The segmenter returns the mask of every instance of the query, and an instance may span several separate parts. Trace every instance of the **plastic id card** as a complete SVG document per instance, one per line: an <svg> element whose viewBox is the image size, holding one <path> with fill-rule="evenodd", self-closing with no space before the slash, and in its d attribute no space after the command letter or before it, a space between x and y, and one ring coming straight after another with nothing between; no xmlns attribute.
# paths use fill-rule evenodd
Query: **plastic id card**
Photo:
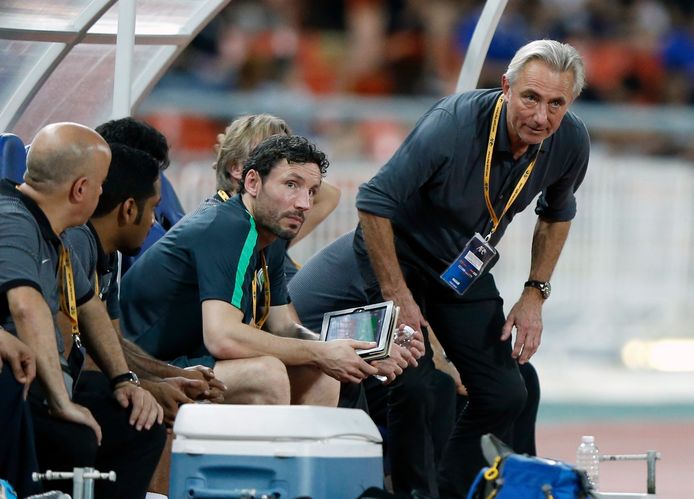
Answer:
<svg viewBox="0 0 694 499"><path fill-rule="evenodd" d="M442 280L459 294L462 295L482 273L493 259L497 252L479 233L475 233L475 235L470 239L461 253L456 259L440 276Z"/></svg>

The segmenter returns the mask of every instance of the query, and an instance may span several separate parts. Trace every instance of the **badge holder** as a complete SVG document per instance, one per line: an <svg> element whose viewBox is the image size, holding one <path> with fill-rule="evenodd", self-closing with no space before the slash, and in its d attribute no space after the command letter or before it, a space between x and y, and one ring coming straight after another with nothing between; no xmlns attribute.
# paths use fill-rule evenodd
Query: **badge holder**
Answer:
<svg viewBox="0 0 694 499"><path fill-rule="evenodd" d="M479 233L476 233L468 242L456 260L439 276L444 282L460 295L463 295L485 270L498 253Z"/></svg>
<svg viewBox="0 0 694 499"><path fill-rule="evenodd" d="M81 372L85 362L86 350L82 344L79 335L73 335L73 344L67 358L67 370L73 381L73 387L77 385Z"/></svg>

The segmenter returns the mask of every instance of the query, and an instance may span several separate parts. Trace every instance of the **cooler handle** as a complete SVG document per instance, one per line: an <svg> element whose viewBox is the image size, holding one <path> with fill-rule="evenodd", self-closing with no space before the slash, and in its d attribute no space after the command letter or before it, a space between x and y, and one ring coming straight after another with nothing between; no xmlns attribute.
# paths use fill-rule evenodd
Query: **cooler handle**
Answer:
<svg viewBox="0 0 694 499"><path fill-rule="evenodd" d="M279 490L238 489L228 490L230 489L217 489L190 487L187 492L187 498L204 499L279 499L285 497L284 492Z"/></svg>

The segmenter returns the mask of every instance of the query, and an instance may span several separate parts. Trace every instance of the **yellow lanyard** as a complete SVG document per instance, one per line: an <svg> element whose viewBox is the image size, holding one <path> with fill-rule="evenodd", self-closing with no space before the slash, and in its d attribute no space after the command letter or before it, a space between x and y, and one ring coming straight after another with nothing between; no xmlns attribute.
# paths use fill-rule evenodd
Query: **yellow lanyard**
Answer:
<svg viewBox="0 0 694 499"><path fill-rule="evenodd" d="M221 189L217 191L217 195L221 198L222 202L225 202L229 200L230 198L228 194L223 190L221 190Z"/></svg>
<svg viewBox="0 0 694 499"><path fill-rule="evenodd" d="M496 135L504 99L502 94L497 101L493 114L492 119L485 161L484 178L483 180L485 201L493 223L492 228L485 238L488 242L493 233L497 230L499 223L522 190L534 167L542 145L542 141L535 157L530 163L517 183L500 216L497 217L490 198L490 178L491 164Z"/></svg>
<svg viewBox="0 0 694 499"><path fill-rule="evenodd" d="M60 286L60 309L69 319L74 342L77 347L81 347L80 334L78 324L78 318L74 282L73 271L71 261L68 250L64 245L61 245L59 260L59 270L60 276L59 280Z"/></svg>
<svg viewBox="0 0 694 499"><path fill-rule="evenodd" d="M255 272L252 283L252 301L253 308L252 312L253 316L253 322L258 329L262 329L269 315L271 294L270 287L270 283L268 269L264 253L264 251L261 251L262 270L264 278L264 289L265 305L262 317L256 322L257 304L257 289L258 271ZM219 189L216 194L221 198L222 202L227 202L230 198L226 191Z"/></svg>
<svg viewBox="0 0 694 499"><path fill-rule="evenodd" d="M258 321L256 321L257 299L257 289L258 271L255 272L252 283L253 320L255 325L258 329L262 329L269 315L270 309L270 301L271 297L270 288L270 283L267 264L265 258L264 251L261 251L262 270L264 278L264 295L265 299L263 315Z"/></svg>

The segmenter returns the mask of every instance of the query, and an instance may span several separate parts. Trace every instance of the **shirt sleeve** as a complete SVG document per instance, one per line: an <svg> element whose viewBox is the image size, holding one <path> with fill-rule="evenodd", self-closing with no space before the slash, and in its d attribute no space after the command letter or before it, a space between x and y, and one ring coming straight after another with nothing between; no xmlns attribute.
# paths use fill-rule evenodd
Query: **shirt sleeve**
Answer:
<svg viewBox="0 0 694 499"><path fill-rule="evenodd" d="M85 226L81 226L67 229L62 238L63 242L69 250L73 267L80 266L84 275L88 276L90 284L94 290L95 286L95 277L97 262L97 251L96 244L86 231L90 230Z"/></svg>
<svg viewBox="0 0 694 499"><path fill-rule="evenodd" d="M257 260L255 249L257 238L257 233L253 225L248 223L238 224L234 227L230 227L226 224L214 223L200 236L205 238L202 244L196 244L193 250L193 254L198 282L200 302L211 299L225 301L242 311L246 310L251 289L250 282L253 276Z"/></svg>
<svg viewBox="0 0 694 499"><path fill-rule="evenodd" d="M96 246L92 239L84 231L90 230L84 226L80 226L67 230L64 234L62 239L69 252L73 270L73 276L75 287L75 294L78 307L83 304L93 297L95 288L96 254Z"/></svg>
<svg viewBox="0 0 694 499"><path fill-rule="evenodd" d="M81 265L73 265L73 276L75 289L76 305L80 306L90 300L95 295L94 286L90 281Z"/></svg>
<svg viewBox="0 0 694 499"><path fill-rule="evenodd" d="M392 157L371 180L360 186L356 203L357 209L382 217L392 219L398 208L415 192L431 178L439 168L449 162L455 147L459 128L450 112L440 108L434 108L422 118Z"/></svg>
<svg viewBox="0 0 694 499"><path fill-rule="evenodd" d="M551 221L570 221L575 217L577 210L575 194L585 178L589 161L590 149L590 140L585 125L577 118L577 136L571 152L567 157L565 173L556 182L545 188L538 199L535 211L538 216Z"/></svg>
<svg viewBox="0 0 694 499"><path fill-rule="evenodd" d="M11 289L22 286L30 286L42 293L40 277L40 233L28 214L16 213L10 213L0 216L0 263L0 295L6 303L6 293ZM47 261L45 265L55 265L55 262Z"/></svg>
<svg viewBox="0 0 694 499"><path fill-rule="evenodd" d="M284 305L289 302L288 295L286 278L284 265L287 245L285 241L277 241L266 248L266 254L270 284L270 296L271 306Z"/></svg>

